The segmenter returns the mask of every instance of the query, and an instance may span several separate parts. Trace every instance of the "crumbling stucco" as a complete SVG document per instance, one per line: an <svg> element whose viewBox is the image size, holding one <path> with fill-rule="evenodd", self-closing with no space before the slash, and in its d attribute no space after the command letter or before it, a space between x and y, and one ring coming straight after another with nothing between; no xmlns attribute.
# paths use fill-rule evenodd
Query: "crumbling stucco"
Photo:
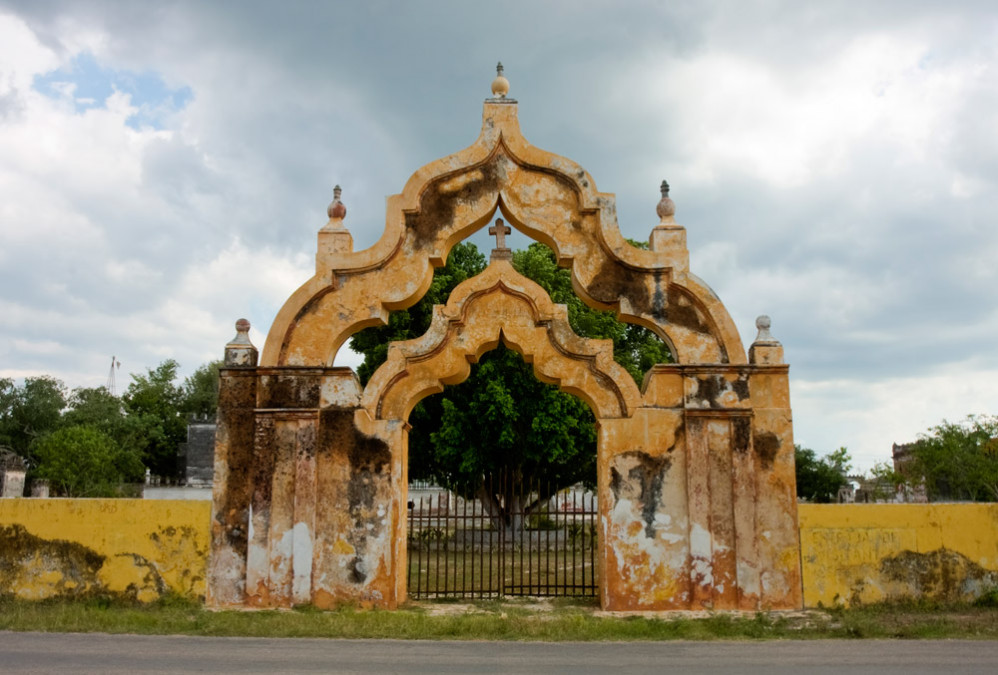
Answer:
<svg viewBox="0 0 998 675"><path fill-rule="evenodd" d="M289 298L272 324L257 367L243 340L222 375L209 601L216 606L288 606L305 602L326 608L343 602L390 608L405 600L405 523L407 419L417 401L467 377L472 362L501 342L522 354L539 378L585 400L598 421L599 566L601 603L606 609L793 608L802 605L788 376L778 342L754 345L751 360L722 302L690 270L684 230L665 209L650 237L650 251L633 247L619 234L613 195L598 192L591 176L574 162L531 146L520 133L515 101L485 102L481 135L469 148L416 170L401 193L388 198L384 235L372 248L354 253L340 201L318 234L316 273ZM390 345L388 358L362 390L350 370L331 367L338 349L356 330L386 322L390 312L418 302L453 245L488 224L497 213L518 230L552 248L584 302L651 329L665 340L679 363L654 366L640 389L614 359L610 341L582 339L570 329L566 307L554 304L542 288L514 271L507 252L495 252L485 272L458 285L422 337Z"/></svg>

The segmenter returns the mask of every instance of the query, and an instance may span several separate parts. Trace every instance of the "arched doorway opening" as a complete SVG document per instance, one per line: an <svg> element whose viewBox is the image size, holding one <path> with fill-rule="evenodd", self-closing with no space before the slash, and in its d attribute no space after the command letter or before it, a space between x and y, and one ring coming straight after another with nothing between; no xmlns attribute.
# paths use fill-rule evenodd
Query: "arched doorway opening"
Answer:
<svg viewBox="0 0 998 675"><path fill-rule="evenodd" d="M597 513L596 509L597 437L595 417L583 401L535 378L530 364L502 342L472 365L469 378L421 401L412 411L408 435L407 562L407 590L409 599L488 598L523 596L597 597Z"/></svg>
<svg viewBox="0 0 998 675"><path fill-rule="evenodd" d="M444 389L444 385L458 385L470 376L473 363L479 362L485 354L499 348L518 355L531 366L533 377L579 398L590 409L596 422L627 418L640 405L641 395L629 373L614 360L611 341L580 338L570 329L565 306L553 304L543 287L517 273L507 259L495 259L481 274L460 284L451 294L446 306L437 306L431 328L418 339L391 344L386 362L376 371L365 388L362 404L372 413L371 432L383 427L395 454L399 455L399 473L408 484L408 419L417 402ZM521 502L531 492L519 486L482 508L511 508L517 492ZM395 578L408 577L409 564L404 559L405 552L397 546L398 562ZM598 476L606 471L606 462L600 462L602 442L596 439L595 472ZM588 567L590 589L601 564L598 558ZM406 516L400 513L402 531L410 538ZM602 541L599 529L595 528L596 542ZM513 526L521 533L528 528ZM400 583L400 597L406 592ZM534 549L528 537L528 550Z"/></svg>

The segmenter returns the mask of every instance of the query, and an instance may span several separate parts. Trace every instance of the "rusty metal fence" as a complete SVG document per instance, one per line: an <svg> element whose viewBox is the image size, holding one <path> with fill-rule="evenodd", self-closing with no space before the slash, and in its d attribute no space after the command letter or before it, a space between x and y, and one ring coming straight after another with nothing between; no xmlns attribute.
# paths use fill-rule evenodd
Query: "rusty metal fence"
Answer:
<svg viewBox="0 0 998 675"><path fill-rule="evenodd" d="M454 598L495 598L515 596L556 596L595 597L597 593L596 553L597 539L597 506L595 496L585 488L575 487L552 494L530 486L507 487L504 480L499 479L505 489L451 491L426 486L411 491L408 506L408 595L413 599Z"/></svg>

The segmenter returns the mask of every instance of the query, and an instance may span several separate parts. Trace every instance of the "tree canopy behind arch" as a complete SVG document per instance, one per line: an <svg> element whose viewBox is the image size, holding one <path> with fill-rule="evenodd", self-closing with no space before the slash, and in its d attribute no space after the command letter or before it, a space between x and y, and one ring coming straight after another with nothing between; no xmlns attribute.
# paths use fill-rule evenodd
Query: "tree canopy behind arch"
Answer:
<svg viewBox="0 0 998 675"><path fill-rule="evenodd" d="M531 367L516 352L501 345L474 364L468 379L420 402L410 415L409 478L434 480L462 495L479 497L494 516L500 513L506 527L515 526L507 509L528 478L544 488L533 497L542 501L559 489L581 482L594 484L596 476L596 436L594 415L583 401L537 380ZM527 249L513 252L513 268L542 286L554 302L567 305L571 328L582 337L612 339L615 358L640 385L644 373L653 365L673 360L667 346L649 329L619 321L613 312L591 309L575 295L569 270L558 267L554 252L542 244L533 242ZM350 348L366 356L357 373L364 384L386 359L389 343L419 337L429 328L434 304L445 304L451 291L461 282L485 270L485 258L472 243L460 243L452 249L444 266L437 269L428 293L410 309L391 312L387 326L365 329L351 338Z"/></svg>

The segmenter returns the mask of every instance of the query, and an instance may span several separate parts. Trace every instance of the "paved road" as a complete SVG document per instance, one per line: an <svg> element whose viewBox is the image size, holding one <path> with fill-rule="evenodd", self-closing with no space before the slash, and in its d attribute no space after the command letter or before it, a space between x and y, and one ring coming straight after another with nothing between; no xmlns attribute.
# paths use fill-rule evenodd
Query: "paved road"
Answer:
<svg viewBox="0 0 998 675"><path fill-rule="evenodd" d="M932 673L955 675L998 672L998 642L948 641L795 641L748 643L717 642L549 643L393 641L294 639L224 638L87 634L0 633L0 673L157 673L202 672L219 673L542 673L652 673L781 675L801 672L834 675L875 672L879 675L916 675Z"/></svg>

